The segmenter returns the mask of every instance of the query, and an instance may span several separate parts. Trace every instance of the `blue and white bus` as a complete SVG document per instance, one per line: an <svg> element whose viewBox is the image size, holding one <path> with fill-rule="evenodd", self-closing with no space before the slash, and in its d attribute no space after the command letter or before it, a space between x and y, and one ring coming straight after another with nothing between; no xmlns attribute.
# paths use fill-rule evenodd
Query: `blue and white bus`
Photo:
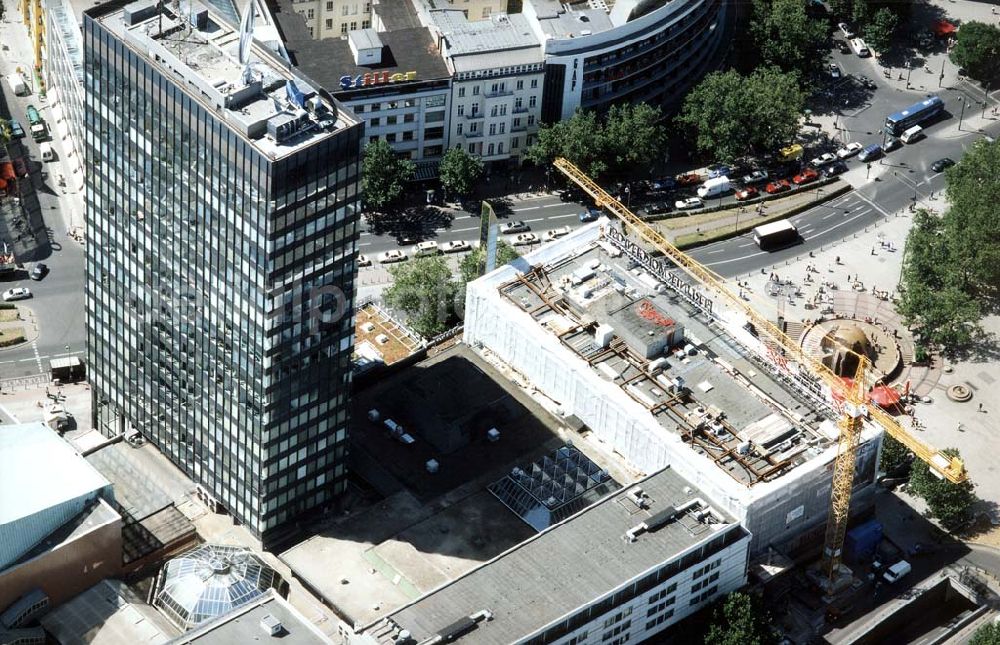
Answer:
<svg viewBox="0 0 1000 645"><path fill-rule="evenodd" d="M885 131L888 135L898 136L903 132L913 126L918 125L942 112L944 108L944 103L936 94L901 111L890 115L886 118Z"/></svg>

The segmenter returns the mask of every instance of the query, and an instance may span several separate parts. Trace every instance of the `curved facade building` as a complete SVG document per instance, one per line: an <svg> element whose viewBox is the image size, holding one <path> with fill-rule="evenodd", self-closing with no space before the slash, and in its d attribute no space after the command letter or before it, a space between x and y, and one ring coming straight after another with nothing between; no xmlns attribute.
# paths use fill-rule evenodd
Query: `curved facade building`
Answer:
<svg viewBox="0 0 1000 645"><path fill-rule="evenodd" d="M542 122L551 122L570 117L578 107L602 111L614 104L644 102L666 106L673 104L716 63L723 50L720 46L725 32L726 0L617 0L609 11L592 8L589 2L564 4L554 0L525 0L523 10L543 44L545 60L545 81L542 110Z"/></svg>

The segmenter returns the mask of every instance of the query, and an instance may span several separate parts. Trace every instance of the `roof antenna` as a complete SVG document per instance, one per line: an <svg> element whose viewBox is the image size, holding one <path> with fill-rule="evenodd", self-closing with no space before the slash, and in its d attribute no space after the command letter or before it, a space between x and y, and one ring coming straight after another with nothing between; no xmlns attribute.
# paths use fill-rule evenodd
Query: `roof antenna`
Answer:
<svg viewBox="0 0 1000 645"><path fill-rule="evenodd" d="M252 72L249 65L250 51L252 42L254 25L254 13L253 0L248 0L247 4L242 17L240 25L239 54L239 63L243 65L242 78L244 85L250 85L253 80Z"/></svg>

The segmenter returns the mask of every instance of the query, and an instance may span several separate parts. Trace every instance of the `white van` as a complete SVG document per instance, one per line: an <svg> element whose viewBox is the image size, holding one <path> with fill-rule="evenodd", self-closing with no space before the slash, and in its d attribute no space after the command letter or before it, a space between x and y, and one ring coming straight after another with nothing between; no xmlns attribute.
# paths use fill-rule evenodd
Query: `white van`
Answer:
<svg viewBox="0 0 1000 645"><path fill-rule="evenodd" d="M47 162L55 160L55 154L54 150L49 142L41 142L39 146L42 161Z"/></svg>
<svg viewBox="0 0 1000 645"><path fill-rule="evenodd" d="M7 76L7 80L13 92L17 96L26 96L30 94L30 90L20 74L15 73Z"/></svg>
<svg viewBox="0 0 1000 645"><path fill-rule="evenodd" d="M866 57L870 56L870 52L865 42L860 38L855 38L850 41L851 47L855 54L861 57Z"/></svg>
<svg viewBox="0 0 1000 645"><path fill-rule="evenodd" d="M900 140L904 143L908 144L916 141L920 139L924 136L922 128L919 126L913 126L902 133Z"/></svg>
<svg viewBox="0 0 1000 645"><path fill-rule="evenodd" d="M723 194L730 191L732 189L729 177L723 176L707 180L704 184L697 189L697 196L703 199Z"/></svg>
<svg viewBox="0 0 1000 645"><path fill-rule="evenodd" d="M912 568L910 564L907 561L903 560L893 565L886 570L883 577L886 582L893 584L911 572Z"/></svg>

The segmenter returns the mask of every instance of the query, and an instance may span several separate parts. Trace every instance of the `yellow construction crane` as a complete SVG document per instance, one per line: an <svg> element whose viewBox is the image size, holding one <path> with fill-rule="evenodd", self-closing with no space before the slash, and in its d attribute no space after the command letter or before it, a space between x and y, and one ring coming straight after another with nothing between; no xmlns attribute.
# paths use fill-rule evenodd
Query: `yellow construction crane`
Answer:
<svg viewBox="0 0 1000 645"><path fill-rule="evenodd" d="M563 158L557 158L553 164L570 180L592 197L598 205L622 221L627 230L659 252L709 292L714 294L728 307L742 313L783 360L775 361L791 374L800 373L813 376L828 387L834 400L843 401L839 427L838 453L834 463L830 516L827 526L824 547L825 573L832 580L839 570L855 470L856 454L865 419L879 426L889 435L904 445L945 479L955 483L964 482L967 476L962 460L940 452L910 434L890 415L875 404L867 401L868 387L876 382L869 372L867 358L859 355L856 376L849 385L818 359L810 355L775 325L730 289L723 278L678 249L657 231L610 195L572 163Z"/></svg>

